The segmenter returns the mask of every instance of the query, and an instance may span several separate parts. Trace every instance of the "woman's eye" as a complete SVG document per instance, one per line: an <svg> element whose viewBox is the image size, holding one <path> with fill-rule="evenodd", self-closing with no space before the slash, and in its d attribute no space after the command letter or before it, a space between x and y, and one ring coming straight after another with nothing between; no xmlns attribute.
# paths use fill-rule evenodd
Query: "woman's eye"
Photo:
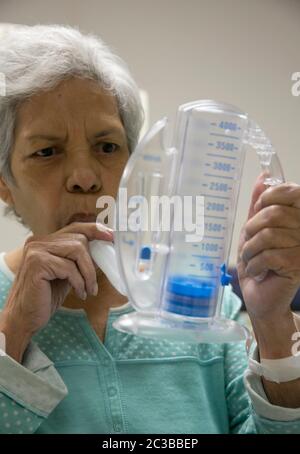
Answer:
<svg viewBox="0 0 300 454"><path fill-rule="evenodd" d="M32 156L45 157L51 157L56 151L56 149L52 147L49 147L44 149L37 151L39 152L34 153L34 155Z"/></svg>
<svg viewBox="0 0 300 454"><path fill-rule="evenodd" d="M117 145L113 143L101 143L103 144L99 144L102 149L103 152L107 154L113 153L118 149L118 145Z"/></svg>

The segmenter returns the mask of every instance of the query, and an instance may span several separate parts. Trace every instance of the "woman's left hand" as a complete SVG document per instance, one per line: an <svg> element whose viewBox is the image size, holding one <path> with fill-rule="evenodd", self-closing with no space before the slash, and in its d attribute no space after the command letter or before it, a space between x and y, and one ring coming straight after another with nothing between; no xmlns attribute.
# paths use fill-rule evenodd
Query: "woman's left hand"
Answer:
<svg viewBox="0 0 300 454"><path fill-rule="evenodd" d="M262 174L257 181L254 188L247 221L242 230L239 243L237 268L241 289L247 310L253 324L257 321L268 324L281 323L285 318L290 317L291 313L290 305L300 285L300 186L293 183L284 183L277 186L267 188L263 183L264 178ZM264 279L258 279L264 275Z"/></svg>

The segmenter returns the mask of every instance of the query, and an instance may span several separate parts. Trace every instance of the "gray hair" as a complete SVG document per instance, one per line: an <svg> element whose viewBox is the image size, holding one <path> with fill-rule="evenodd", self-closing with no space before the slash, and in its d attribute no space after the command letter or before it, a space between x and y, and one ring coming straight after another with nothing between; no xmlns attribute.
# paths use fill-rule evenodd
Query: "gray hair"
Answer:
<svg viewBox="0 0 300 454"><path fill-rule="evenodd" d="M120 114L126 133L129 151L132 152L138 141L139 135L144 119L144 114L138 88L123 60L119 57L97 36L90 34L84 34L74 27L58 25L37 25L33 26L17 26L1 36L0 47L0 73L4 73L5 83L5 92L0 95L0 172L5 181L15 184L11 169L11 152L14 140L14 133L17 109L21 102L39 92L53 88L61 81L73 76L95 80L115 96ZM14 209L6 206L5 214L12 212L20 219Z"/></svg>

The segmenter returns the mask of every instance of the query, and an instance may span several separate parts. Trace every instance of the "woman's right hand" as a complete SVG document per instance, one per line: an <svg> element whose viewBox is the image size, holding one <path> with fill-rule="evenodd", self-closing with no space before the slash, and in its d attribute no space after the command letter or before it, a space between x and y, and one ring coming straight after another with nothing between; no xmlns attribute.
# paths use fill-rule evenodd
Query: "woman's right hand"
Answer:
<svg viewBox="0 0 300 454"><path fill-rule="evenodd" d="M41 237L32 236L27 239L24 246L22 260L18 272L8 295L6 304L0 315L0 331L3 331L7 339L7 353L19 362L25 349L32 336L47 324L51 316L63 303L67 295L72 287L79 298L84 299L89 295L96 295L98 291L96 271L97 267L90 255L88 244L93 239L113 241L113 233L104 226L100 231L96 223L75 222L51 234Z"/></svg>

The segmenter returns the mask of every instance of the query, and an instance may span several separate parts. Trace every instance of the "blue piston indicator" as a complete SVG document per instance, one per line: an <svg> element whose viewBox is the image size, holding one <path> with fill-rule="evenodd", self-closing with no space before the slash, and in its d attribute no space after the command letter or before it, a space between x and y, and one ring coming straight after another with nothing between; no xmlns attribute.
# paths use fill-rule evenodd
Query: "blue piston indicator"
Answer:
<svg viewBox="0 0 300 454"><path fill-rule="evenodd" d="M151 248L148 246L142 246L140 250L138 262L137 267L138 274L140 278L142 277L146 278L151 274L152 254Z"/></svg>
<svg viewBox="0 0 300 454"><path fill-rule="evenodd" d="M215 296L216 286L211 282L196 278L183 275L173 275L168 278L163 305L161 310L184 316L205 318L213 316L215 308L211 303Z"/></svg>

